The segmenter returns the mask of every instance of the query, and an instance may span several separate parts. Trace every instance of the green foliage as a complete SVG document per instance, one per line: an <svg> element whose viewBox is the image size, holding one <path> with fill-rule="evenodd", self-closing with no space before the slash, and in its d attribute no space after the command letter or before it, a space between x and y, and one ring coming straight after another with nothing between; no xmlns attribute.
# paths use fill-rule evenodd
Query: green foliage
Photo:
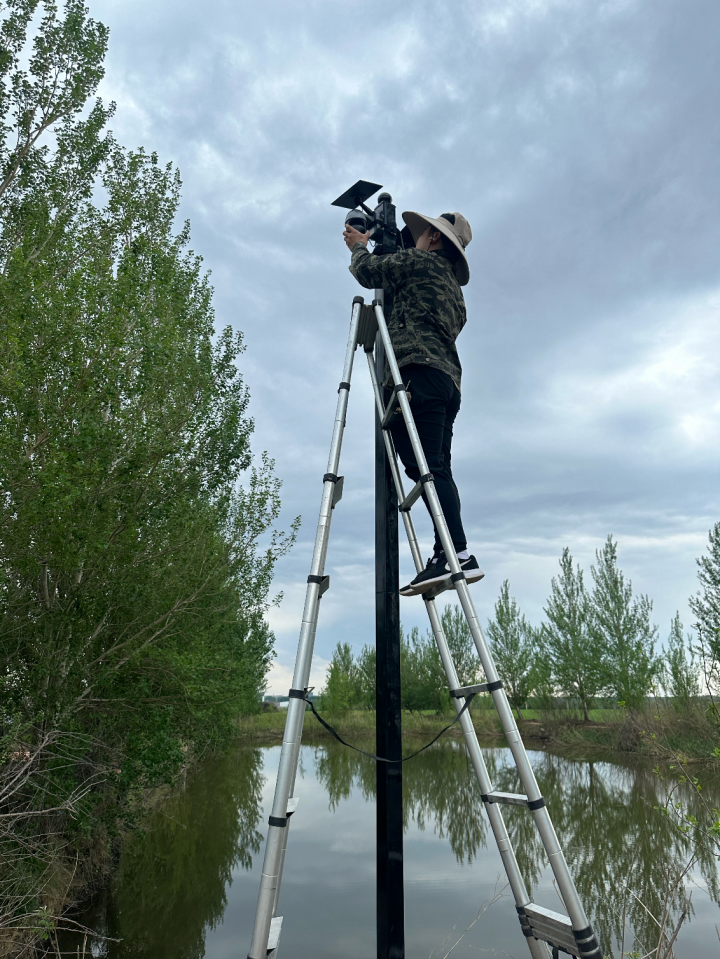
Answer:
<svg viewBox="0 0 720 959"><path fill-rule="evenodd" d="M696 618L695 627L698 631L699 645L706 681L714 691L720 688L720 521L709 532L709 541L707 554L697 559L698 573L701 588L698 593L689 599L689 606Z"/></svg>
<svg viewBox="0 0 720 959"><path fill-rule="evenodd" d="M561 571L559 578L552 578L551 595L545 607L547 622L541 626L540 641L544 658L550 667L551 683L564 694L579 701L587 721L595 698L605 687L607 680L604 647L594 642L589 633L589 599L584 585L582 569L573 567L573 558L566 547L559 562Z"/></svg>
<svg viewBox="0 0 720 959"><path fill-rule="evenodd" d="M482 671L469 627L462 609L459 605L445 606L441 616L441 622L461 687L472 685L478 682Z"/></svg>
<svg viewBox="0 0 720 959"><path fill-rule="evenodd" d="M376 696L376 652L375 647L366 644L357 658L356 665L358 676L358 699L362 708L371 710L375 708Z"/></svg>
<svg viewBox="0 0 720 959"><path fill-rule="evenodd" d="M699 670L695 660L695 654L690 640L686 640L683 633L683 626L678 611L672 621L665 657L663 682L667 695L671 697L675 709L679 712L687 712L700 693Z"/></svg>
<svg viewBox="0 0 720 959"><path fill-rule="evenodd" d="M501 588L500 595L495 604L495 619L489 621L487 630L492 654L499 674L504 682L510 704L517 710L519 718L523 718L521 711L538 682L538 674L536 668L537 639L534 631L521 612L515 599L509 592L509 582L505 580Z"/></svg>
<svg viewBox="0 0 720 959"><path fill-rule="evenodd" d="M401 628L401 698L402 708L412 711L419 710L433 710L443 713L449 706L450 699L445 675L433 635L428 630L422 635L417 627L413 627L408 639Z"/></svg>
<svg viewBox="0 0 720 959"><path fill-rule="evenodd" d="M331 715L341 714L360 705L360 674L355 662L350 644L346 643L337 643L330 663L327 669L327 678L325 687L323 691L323 706Z"/></svg>
<svg viewBox="0 0 720 959"><path fill-rule="evenodd" d="M410 711L432 710L442 712L449 710L451 705L447 681L434 638L430 630L422 633L414 626L408 635L401 626L400 672L402 708ZM340 714L353 709L374 709L376 692L376 652L374 646L365 645L358 656L354 657L349 644L338 643L327 671L327 680L322 695L322 707L331 713ZM477 680L479 666L467 623L459 607L446 607L441 616L449 647L457 668L461 684L468 685Z"/></svg>
<svg viewBox="0 0 720 959"><path fill-rule="evenodd" d="M604 547L596 552L597 566L591 568L594 586L589 606L589 633L592 642L605 651L608 674L608 685L617 701L622 702L631 710L640 708L651 691L661 669L661 662L655 654L655 637L658 629L649 622L653 604L646 595L634 598L631 584L617 566L617 545L609 535Z"/></svg>
<svg viewBox="0 0 720 959"><path fill-rule="evenodd" d="M86 103L100 81L108 30L90 19L81 3L68 0L62 19L53 5L31 0L9 0L0 23L0 303L3 319L3 363L0 369L0 475L3 479L0 521L0 739L7 744L0 767L0 795L25 815L14 821L41 836L44 807L73 813L64 823L76 848L101 827L112 837L139 789L170 781L193 753L228 739L237 713L257 709L274 640L265 620L274 565L294 537L271 532L279 511L279 486L269 458L252 468L247 392L238 368L243 338L228 328L215 336L211 289L199 258L188 249L190 225L174 228L181 192L178 172L142 151L127 153L102 129L113 109Z"/></svg>

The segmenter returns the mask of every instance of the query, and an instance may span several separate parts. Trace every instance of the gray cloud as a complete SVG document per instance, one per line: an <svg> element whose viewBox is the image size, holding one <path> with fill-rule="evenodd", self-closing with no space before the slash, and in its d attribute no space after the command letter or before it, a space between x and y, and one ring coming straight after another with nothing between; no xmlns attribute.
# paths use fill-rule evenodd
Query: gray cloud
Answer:
<svg viewBox="0 0 720 959"><path fill-rule="evenodd" d="M503 577L532 617L538 619L561 548L567 544L586 565L610 531L620 540L620 560L637 588L653 596L661 632L695 587L694 562L718 513L720 236L718 65L716 47L720 10L712 0L599 0L487 0L483 2L281 2L141 3L137 0L100 0L91 11L111 27L111 48L103 95L117 99L116 133L128 146L142 144L181 166L185 213L193 222L193 244L213 272L218 320L244 330L249 348L243 366L253 396L257 449L269 449L285 482L285 517L303 513L302 541L277 572L287 598L275 619L281 665L292 662L352 297L357 291L340 236L343 216L328 203L359 176L385 184L402 209L461 209L473 225L467 328L459 341L465 376L455 455L466 520L487 579L474 590L483 615L488 615ZM337 513L329 563L334 585L325 598L317 649L327 659L336 640L372 641L372 406L364 368L358 365L343 461L347 492ZM406 622L422 624L423 610L409 602Z"/></svg>

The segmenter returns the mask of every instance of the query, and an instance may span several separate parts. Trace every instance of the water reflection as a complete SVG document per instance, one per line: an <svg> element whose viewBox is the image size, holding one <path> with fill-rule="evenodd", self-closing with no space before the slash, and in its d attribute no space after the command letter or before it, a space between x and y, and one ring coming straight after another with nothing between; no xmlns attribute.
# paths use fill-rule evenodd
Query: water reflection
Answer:
<svg viewBox="0 0 720 959"><path fill-rule="evenodd" d="M221 923L227 902L227 891L234 867L250 868L264 838L257 828L261 810L263 756L261 749L242 749L230 755L210 759L201 771L150 815L146 832L132 835L125 844L117 876L111 889L81 921L102 934L122 941L94 944L92 954L123 959L203 959L207 930ZM61 946L73 957L78 944L69 936Z"/></svg>
<svg viewBox="0 0 720 959"><path fill-rule="evenodd" d="M264 790L263 766L274 752L242 747L230 755L209 761L200 773L151 815L147 833L128 840L113 887L82 921L121 942L97 946L93 953L116 959L198 959L243 954L254 907L262 837L258 829L263 803L268 804L272 782ZM605 763L578 762L536 751L531 760L582 897L601 937L606 955L617 956L624 910L641 943L653 944L653 922L645 908L659 913L668 864L687 859L696 837L681 834L657 807L663 803L662 783L652 770ZM437 836L437 844L424 847L428 874L434 877L447 845L464 869L480 859L479 875L494 879L494 848L475 779L460 741L441 742L404 766L404 816L408 835ZM375 766L368 758L334 744L321 747L304 747L298 791L313 785L313 805L293 828L296 846L305 848L305 864L338 841L332 819L341 820L343 808L361 806L366 812L353 840L372 863L375 784ZM558 908L544 854L527 809L504 807L505 818L524 875L543 905ZM484 750L494 787L505 792L522 791L507 749ZM704 879L711 898L718 900L717 864L711 849L702 847L694 880ZM282 892L285 911L300 910L302 890L289 876ZM489 931L501 941L517 931L510 913L503 919L488 916L484 922L499 924ZM692 878L686 879L673 896L672 911L677 916ZM442 942L448 915L439 913L432 931ZM718 782L705 783L711 804L720 806ZM689 792L683 797L689 810L699 815L697 800ZM361 921L372 927L372 891L368 888L368 912ZM317 786L327 799L328 813L318 809ZM452 956L473 955L470 943ZM74 956L77 943L67 939L64 947ZM295 956L307 954L296 940ZM316 871L312 883L323 881ZM346 817L343 841L348 842ZM408 863L414 848L408 844ZM373 885L370 871L365 882Z"/></svg>
<svg viewBox="0 0 720 959"><path fill-rule="evenodd" d="M664 784L652 769L570 760L546 753L533 753L531 761L582 898L602 938L604 950L609 957L622 937L623 915L626 922L626 942L636 933L639 947L648 950L657 943L655 916L661 916L668 878L689 861L694 849L697 853L695 876L700 875L712 900L720 901L715 847L703 842L700 830L683 834L663 812ZM439 838L447 839L459 863L472 862L488 841L488 826L480 798L480 792L462 744L450 742L425 752L423 762L412 761L404 766L404 826L413 820L422 830L430 824ZM375 800L375 769L372 761L344 749L315 749L316 776L327 790L331 811L358 786L367 800ZM504 816L522 873L533 896L548 864L531 816L521 807L503 807ZM507 749L485 749L484 754L494 787L501 792L523 792ZM695 879L690 873L669 898L669 924L674 927ZM704 815L697 795L688 788L678 793L688 813L701 822ZM711 806L720 806L720 791L716 777L711 777L705 790Z"/></svg>
<svg viewBox="0 0 720 959"><path fill-rule="evenodd" d="M460 743L449 741L432 748L403 766L403 806L405 829L412 820L422 831L430 824L439 838L447 839L459 862L472 862L486 843L488 825L482 809L479 787L470 767L464 746ZM353 788L359 787L367 800L375 801L375 763L366 757L348 750L321 747L315 749L315 773L327 791L330 809L334 811L341 800L349 797ZM495 767L494 755L489 755L491 773Z"/></svg>

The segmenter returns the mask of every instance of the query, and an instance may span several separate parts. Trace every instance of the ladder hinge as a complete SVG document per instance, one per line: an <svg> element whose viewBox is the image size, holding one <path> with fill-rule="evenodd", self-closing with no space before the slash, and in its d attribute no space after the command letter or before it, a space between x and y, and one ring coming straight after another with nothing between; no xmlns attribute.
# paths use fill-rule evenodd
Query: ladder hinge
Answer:
<svg viewBox="0 0 720 959"><path fill-rule="evenodd" d="M372 352L374 346L378 328L376 315L371 305L362 305L360 315L358 327L357 341L358 345L362 345L367 352Z"/></svg>

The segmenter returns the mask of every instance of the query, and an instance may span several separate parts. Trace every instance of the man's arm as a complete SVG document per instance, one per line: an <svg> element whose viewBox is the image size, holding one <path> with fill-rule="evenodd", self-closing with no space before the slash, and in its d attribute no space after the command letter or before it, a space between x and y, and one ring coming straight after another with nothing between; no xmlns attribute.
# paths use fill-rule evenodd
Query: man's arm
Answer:
<svg viewBox="0 0 720 959"><path fill-rule="evenodd" d="M407 278L411 265L407 256L403 253L378 256L371 254L367 247L369 234L356 231L351 226L346 226L344 237L346 243L352 252L350 271L362 286L367 289L371 289L387 287L394 288Z"/></svg>

